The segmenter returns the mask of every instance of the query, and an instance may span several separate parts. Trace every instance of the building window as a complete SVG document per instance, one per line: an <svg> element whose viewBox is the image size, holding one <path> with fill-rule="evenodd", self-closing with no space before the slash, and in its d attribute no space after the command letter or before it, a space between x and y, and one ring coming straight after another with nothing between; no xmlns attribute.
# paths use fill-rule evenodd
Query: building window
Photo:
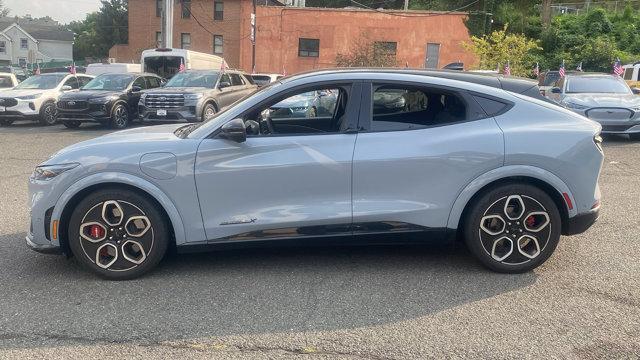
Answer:
<svg viewBox="0 0 640 360"><path fill-rule="evenodd" d="M158 31L155 33L156 41L156 47L161 47L163 43L163 41L162 32Z"/></svg>
<svg viewBox="0 0 640 360"><path fill-rule="evenodd" d="M162 16L163 8L163 4L164 0L156 0L156 15L157 17L161 17Z"/></svg>
<svg viewBox="0 0 640 360"><path fill-rule="evenodd" d="M26 38L21 38L20 41L20 45L21 49L28 49L28 39Z"/></svg>
<svg viewBox="0 0 640 360"><path fill-rule="evenodd" d="M213 53L217 55L219 55L223 54L223 36L221 35L214 35Z"/></svg>
<svg viewBox="0 0 640 360"><path fill-rule="evenodd" d="M190 33L182 33L181 36L181 48L184 49L190 49L191 47L191 38Z"/></svg>
<svg viewBox="0 0 640 360"><path fill-rule="evenodd" d="M390 56L396 56L397 48L397 42L386 42L380 41L374 43L374 47L377 53Z"/></svg>
<svg viewBox="0 0 640 360"><path fill-rule="evenodd" d="M190 18L191 16L191 0L181 0L182 8L182 12L181 10L182 16L182 18Z"/></svg>
<svg viewBox="0 0 640 360"><path fill-rule="evenodd" d="M214 4L214 20L223 20L224 6L224 5L223 1L215 1Z"/></svg>
<svg viewBox="0 0 640 360"><path fill-rule="evenodd" d="M4 41L0 41L0 53L6 53L6 42Z"/></svg>
<svg viewBox="0 0 640 360"><path fill-rule="evenodd" d="M319 39L315 39L299 38L299 57L319 57Z"/></svg>

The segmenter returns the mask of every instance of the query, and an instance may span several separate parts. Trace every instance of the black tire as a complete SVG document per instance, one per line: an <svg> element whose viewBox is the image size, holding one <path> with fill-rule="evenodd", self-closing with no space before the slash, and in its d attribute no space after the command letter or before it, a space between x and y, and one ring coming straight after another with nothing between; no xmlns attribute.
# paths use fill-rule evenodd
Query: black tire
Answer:
<svg viewBox="0 0 640 360"><path fill-rule="evenodd" d="M217 110L215 106L211 103L207 103L203 109L201 118L200 119L202 122L210 120L217 112Z"/></svg>
<svg viewBox="0 0 640 360"><path fill-rule="evenodd" d="M128 126L129 122L129 116L127 107L121 103L114 105L112 110L110 126L114 129L124 129Z"/></svg>
<svg viewBox="0 0 640 360"><path fill-rule="evenodd" d="M64 121L62 122L64 126L70 129L76 129L80 127L81 126L81 122L79 121Z"/></svg>
<svg viewBox="0 0 640 360"><path fill-rule="evenodd" d="M640 133L632 133L634 134L629 134L629 136L630 140L639 141L640 141Z"/></svg>
<svg viewBox="0 0 640 360"><path fill-rule="evenodd" d="M494 271L504 273L520 273L530 271L545 262L551 255L557 246L561 233L561 218L560 213L554 201L543 191L532 185L517 183L495 186L486 191L476 199L467 213L464 224L464 234L466 245L474 256L485 266ZM545 226L545 214L528 215L535 212L546 213L548 222ZM495 234L491 234L479 226L484 217L484 228ZM495 215L501 216L504 226L501 231L500 220ZM516 219L518 208L522 208L520 216ZM507 215L507 210L511 215L512 221ZM509 199L509 206L505 205Z"/></svg>
<svg viewBox="0 0 640 360"><path fill-rule="evenodd" d="M86 268L104 278L114 280L124 280L136 278L155 268L165 255L169 242L169 235L168 226L162 213L153 202L146 197L130 190L115 188L109 188L94 192L85 197L75 208L70 219L68 229L68 237L69 245L76 259ZM107 216L118 213L112 210L120 208L120 222L116 225L110 225L102 215L104 206L107 206L106 211ZM133 216L145 217L149 220L145 228L137 228L136 220L127 221ZM112 224L116 224L118 219L117 215L108 218ZM98 223L97 229L92 228L96 225L87 224L92 222ZM81 227L84 223L83 230L85 238L81 236ZM145 226L144 219L141 219L141 227ZM135 264L130 259L140 262ZM90 241L89 237L98 241ZM129 233L130 228L133 234Z"/></svg>
<svg viewBox="0 0 640 360"><path fill-rule="evenodd" d="M39 123L44 126L49 126L54 125L57 121L57 110L55 104L52 102L48 102L43 104L40 110L39 119Z"/></svg>
<svg viewBox="0 0 640 360"><path fill-rule="evenodd" d="M14 120L10 119L0 119L0 126L11 126L9 125L13 124Z"/></svg>

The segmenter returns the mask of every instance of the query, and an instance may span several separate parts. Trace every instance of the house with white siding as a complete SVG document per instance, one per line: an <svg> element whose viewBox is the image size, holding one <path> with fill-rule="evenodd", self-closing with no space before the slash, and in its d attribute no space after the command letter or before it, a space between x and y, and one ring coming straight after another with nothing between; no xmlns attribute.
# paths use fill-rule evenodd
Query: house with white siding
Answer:
<svg viewBox="0 0 640 360"><path fill-rule="evenodd" d="M73 50L74 36L73 32L62 29L58 23L49 19L33 19L29 17L21 18L4 17L0 19L0 65L20 64L21 65L54 61L70 61L73 57Z"/></svg>

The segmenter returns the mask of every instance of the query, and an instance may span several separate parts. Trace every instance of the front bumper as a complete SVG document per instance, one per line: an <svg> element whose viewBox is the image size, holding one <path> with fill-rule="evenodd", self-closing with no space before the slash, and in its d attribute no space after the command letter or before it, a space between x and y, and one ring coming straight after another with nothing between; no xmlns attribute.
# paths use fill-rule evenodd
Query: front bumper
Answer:
<svg viewBox="0 0 640 360"><path fill-rule="evenodd" d="M199 105L185 106L170 108L151 108L144 105L139 105L138 110L139 118L144 121L173 121L171 122L179 121L194 122L199 120L198 114L202 113ZM158 110L162 110L166 111L166 115L158 115Z"/></svg>
<svg viewBox="0 0 640 360"><path fill-rule="evenodd" d="M640 112L634 112L630 109L622 108L592 108L581 110L573 109L569 109L577 113L601 124L603 134L629 134L640 133ZM601 112L609 110L616 112L622 111L630 113L630 117L622 119L620 118L607 118L606 115ZM590 116L592 111L600 111L599 116Z"/></svg>
<svg viewBox="0 0 640 360"><path fill-rule="evenodd" d="M592 226L597 220L599 216L599 207L589 212L577 215L569 219L563 228L562 235L574 235L579 234L584 232Z"/></svg>
<svg viewBox="0 0 640 360"><path fill-rule="evenodd" d="M4 108L4 111L0 111L0 118L9 119L36 119L39 115L39 104L33 101L27 100L18 100L17 105Z"/></svg>
<svg viewBox="0 0 640 360"><path fill-rule="evenodd" d="M50 243L34 242L32 233L25 237L25 239L28 247L33 250L40 253L47 254L52 254L59 255L63 254L62 250L61 250L60 246Z"/></svg>

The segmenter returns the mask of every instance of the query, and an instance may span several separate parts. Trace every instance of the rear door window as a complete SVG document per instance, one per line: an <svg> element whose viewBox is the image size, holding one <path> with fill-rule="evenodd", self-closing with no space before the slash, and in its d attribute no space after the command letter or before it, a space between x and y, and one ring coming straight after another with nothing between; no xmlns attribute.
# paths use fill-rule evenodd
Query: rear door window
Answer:
<svg viewBox="0 0 640 360"><path fill-rule="evenodd" d="M147 88L145 80L145 78L141 76L136 79L132 85L133 86L137 86L141 88L141 89L145 89Z"/></svg>
<svg viewBox="0 0 640 360"><path fill-rule="evenodd" d="M70 86L72 90L73 89L78 89L79 87L79 83L77 78L75 77L71 77L62 85L65 86Z"/></svg>
<svg viewBox="0 0 640 360"><path fill-rule="evenodd" d="M244 83L239 74L235 73L234 73L229 74L229 75L231 79L231 85L234 86L239 86L244 85Z"/></svg>
<svg viewBox="0 0 640 360"><path fill-rule="evenodd" d="M160 81L160 79L152 76L148 77L147 78L147 82L149 86L149 88L156 88L161 86Z"/></svg>

